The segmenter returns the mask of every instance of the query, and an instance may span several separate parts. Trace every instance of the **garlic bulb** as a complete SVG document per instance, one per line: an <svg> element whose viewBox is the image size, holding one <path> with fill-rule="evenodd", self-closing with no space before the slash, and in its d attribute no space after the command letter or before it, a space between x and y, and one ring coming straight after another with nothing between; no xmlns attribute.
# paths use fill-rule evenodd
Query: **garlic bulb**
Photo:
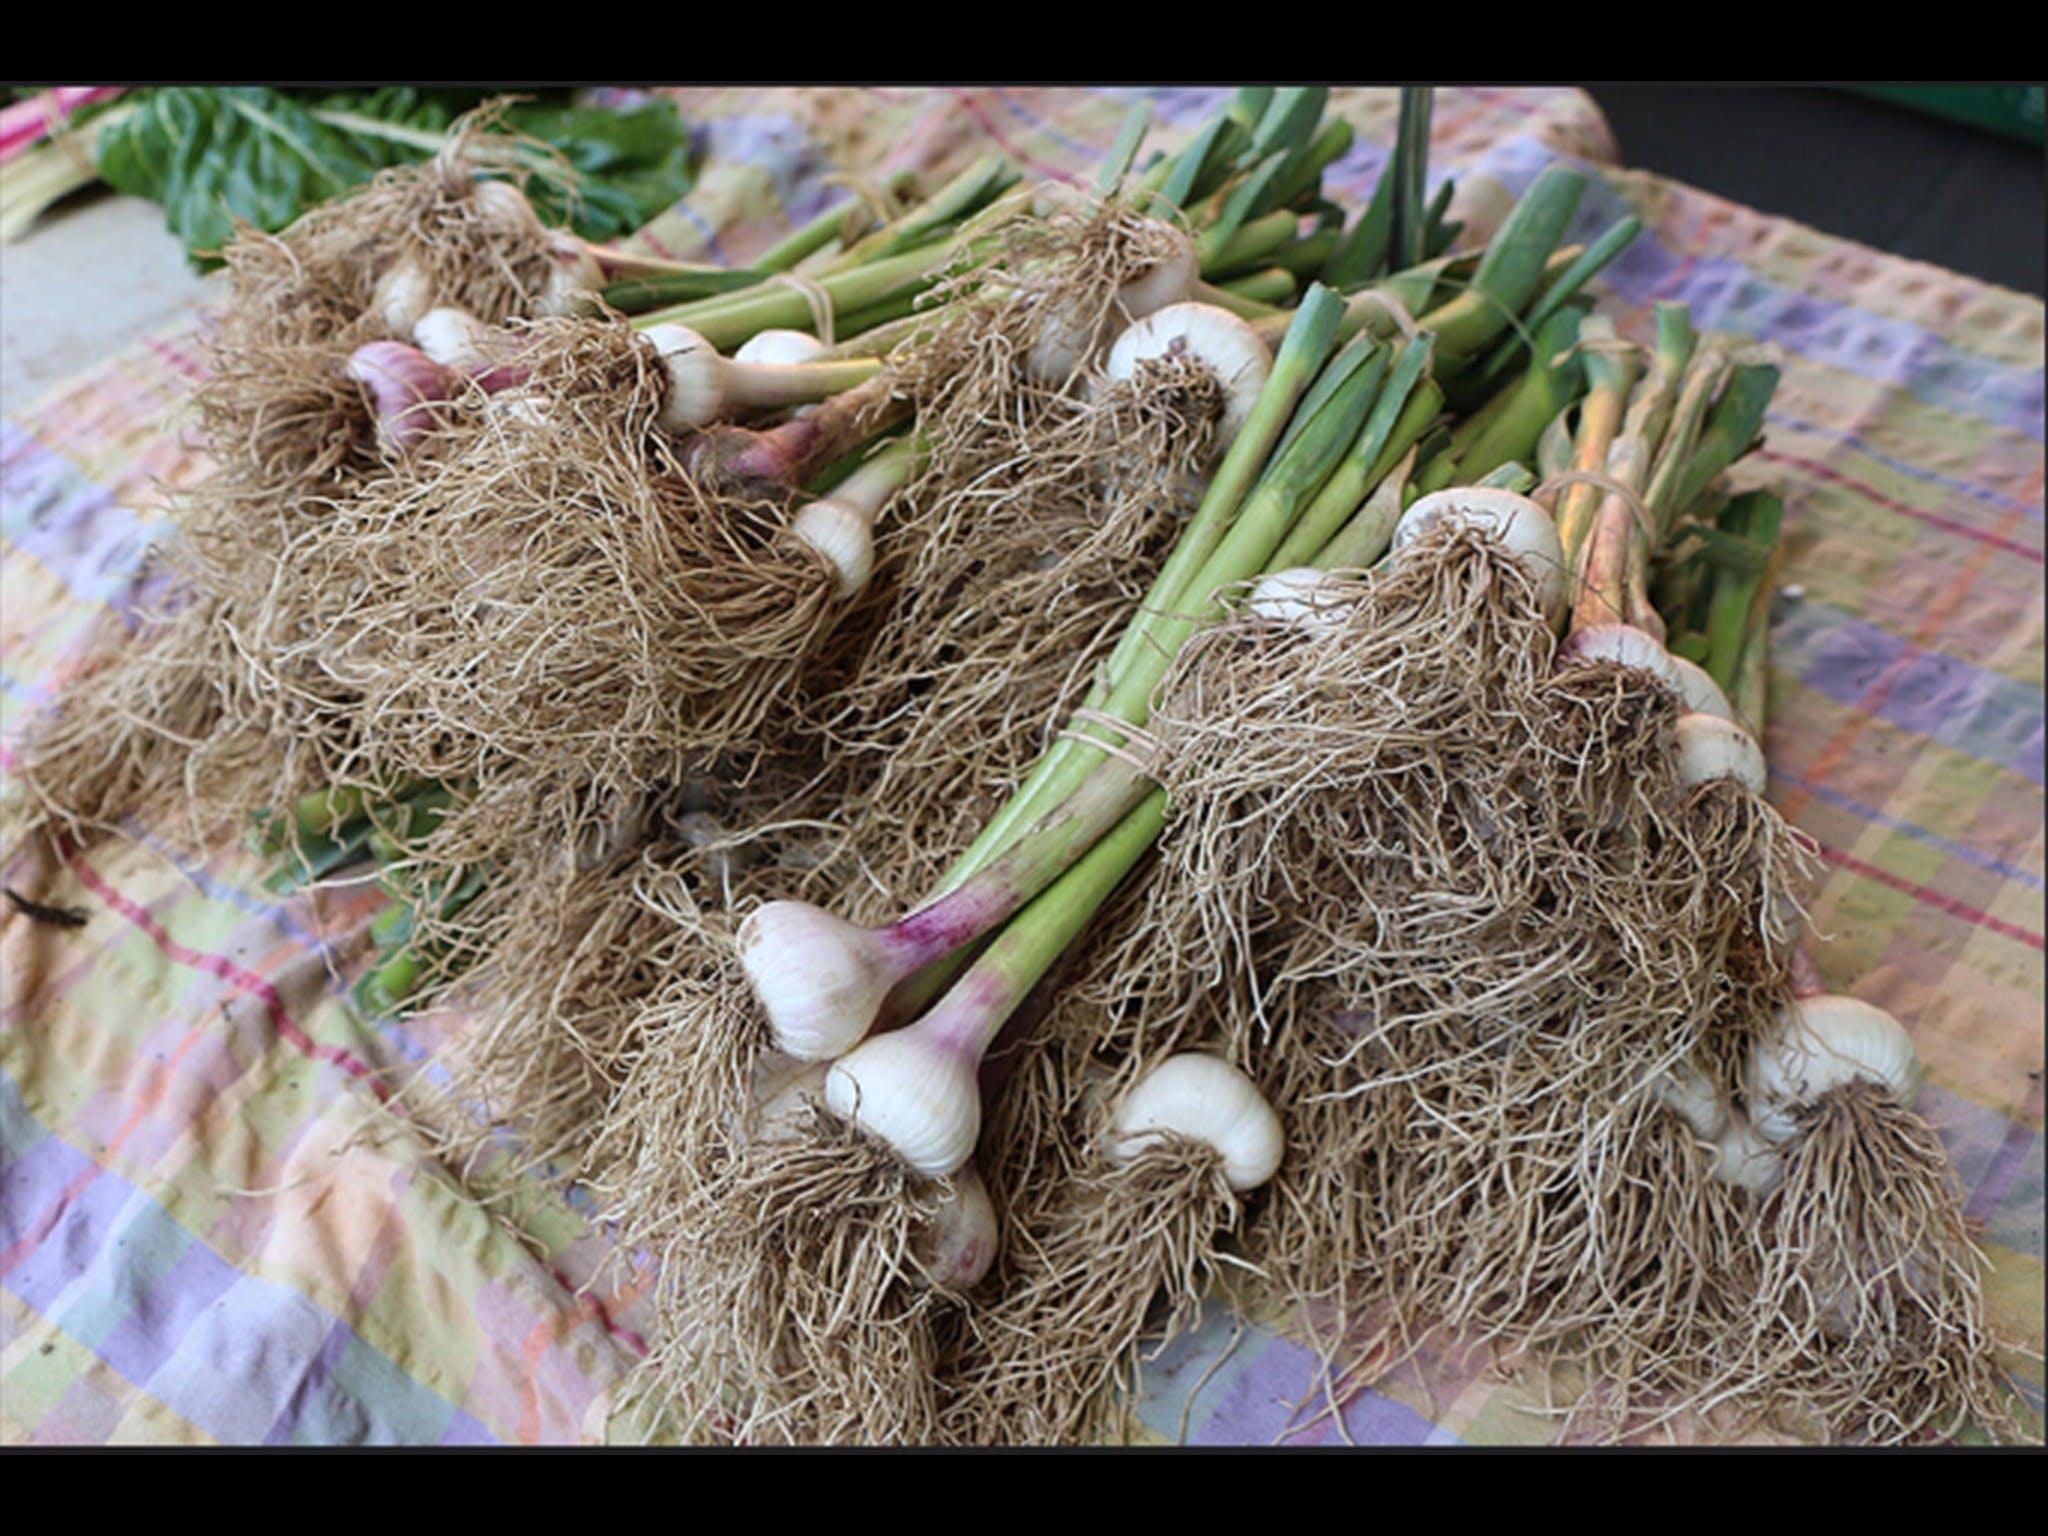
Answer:
<svg viewBox="0 0 2048 1536"><path fill-rule="evenodd" d="M429 310L412 328L413 342L428 356L441 365L467 373L481 372L489 366L481 343L491 330L465 310L450 305Z"/></svg>
<svg viewBox="0 0 2048 1536"><path fill-rule="evenodd" d="M1217 431L1216 450L1226 447L1249 418L1271 372L1272 356L1264 341L1245 321L1218 306L1197 302L1175 302L1154 310L1122 331L1112 345L1104 371L1112 381L1129 381L1144 361L1183 356L1205 364L1225 389L1225 409Z"/></svg>
<svg viewBox="0 0 2048 1536"><path fill-rule="evenodd" d="M1625 623L1587 625L1575 631L1560 649L1561 663L1580 665L1595 662L1605 662L1647 674L1674 692L1680 689L1679 674L1674 659L1660 641L1644 630Z"/></svg>
<svg viewBox="0 0 2048 1536"><path fill-rule="evenodd" d="M1721 1095L1710 1076L1688 1062L1682 1063L1658 1077L1653 1090L1664 1105L1684 1120L1701 1140L1713 1141L1724 1132L1728 1119L1728 1112Z"/></svg>
<svg viewBox="0 0 2048 1536"><path fill-rule="evenodd" d="M1340 594L1338 582L1325 572L1309 566L1268 573L1253 586L1245 611L1265 621L1308 632L1322 633L1341 628L1352 605Z"/></svg>
<svg viewBox="0 0 2048 1536"><path fill-rule="evenodd" d="M766 1013L777 1047L800 1060L829 1060L851 1049L866 1031L896 978L881 937L807 902L772 901L756 909L742 923L737 940L742 969Z"/></svg>
<svg viewBox="0 0 2048 1536"><path fill-rule="evenodd" d="M1733 721L1735 717L1733 709L1724 692L1707 671L1690 660L1666 653L1676 677L1676 686L1688 711L1706 714Z"/></svg>
<svg viewBox="0 0 2048 1536"><path fill-rule="evenodd" d="M1909 1036L1895 1018L1881 1009L1849 997L1825 995L1798 1000L1780 1013L1774 1034L1758 1042L1752 1051L1748 1095L1757 1129L1771 1143L1784 1143L1798 1131L1798 1111L1817 1103L1829 1090L1862 1079L1885 1085L1905 1103L1911 1100L1918 1062Z"/></svg>
<svg viewBox="0 0 2048 1536"><path fill-rule="evenodd" d="M772 328L758 332L735 351L733 360L740 363L793 364L816 361L829 350L823 342L813 335L797 330Z"/></svg>
<svg viewBox="0 0 2048 1536"><path fill-rule="evenodd" d="M1196 249L1186 233L1174 226L1161 223L1158 228L1164 232L1170 247L1168 253L1119 289L1118 303L1123 312L1135 320L1142 319L1169 305L1182 301L1193 289L1200 275Z"/></svg>
<svg viewBox="0 0 2048 1536"><path fill-rule="evenodd" d="M576 237L561 230L549 233L551 263L542 290L534 302L534 314L545 317L567 316L591 313L596 307L597 294L604 287L604 274L600 264Z"/></svg>
<svg viewBox="0 0 2048 1536"><path fill-rule="evenodd" d="M491 179L476 182L470 195L481 215L510 237L541 232L543 225L522 189L510 181Z"/></svg>
<svg viewBox="0 0 2048 1536"><path fill-rule="evenodd" d="M1102 321L1079 313L1070 305L1055 305L1040 323L1039 332L1025 358L1025 371L1036 381L1048 384L1062 383L1084 365L1100 343ZM1194 246L1180 230L1171 229L1172 251L1118 289L1112 313L1125 321L1136 321L1187 297L1200 274Z"/></svg>
<svg viewBox="0 0 2048 1536"><path fill-rule="evenodd" d="M1392 548L1395 554L1432 529L1446 523L1480 529L1498 536L1535 583L1540 609L1554 620L1564 611L1567 589L1564 556L1553 519L1538 503L1497 486L1442 490L1420 498L1404 512L1393 533Z"/></svg>
<svg viewBox="0 0 2048 1536"><path fill-rule="evenodd" d="M807 504L791 519L790 532L826 558L836 572L838 596L848 600L863 590L872 572L874 560L873 518L859 509L827 497Z"/></svg>
<svg viewBox="0 0 2048 1536"><path fill-rule="evenodd" d="M1760 796L1767 786L1767 771L1762 751L1751 736L1731 720L1707 713L1693 712L1680 716L1675 729L1679 758L1679 773L1683 784L1697 785L1725 778L1733 779Z"/></svg>
<svg viewBox="0 0 2048 1536"><path fill-rule="evenodd" d="M681 325L659 324L642 333L642 341L653 349L668 375L669 389L661 417L663 425L678 431L699 427L744 410L788 407L818 401L870 378L881 365L874 358L792 364L727 361L701 334Z"/></svg>
<svg viewBox="0 0 2048 1536"><path fill-rule="evenodd" d="M1776 1147L1759 1134L1751 1121L1739 1115L1732 1115L1715 1142L1715 1160L1711 1171L1716 1179L1761 1197L1776 1187L1782 1177L1782 1159Z"/></svg>
<svg viewBox="0 0 2048 1536"><path fill-rule="evenodd" d="M530 391L514 390L505 393L493 395L485 402L486 416L499 422L531 430L557 430L560 425L551 408L551 402Z"/></svg>
<svg viewBox="0 0 2048 1536"><path fill-rule="evenodd" d="M345 367L346 375L363 386L376 419L380 437L392 448L405 451L434 430L436 423L435 407L451 398L460 386L459 378L417 349L399 342L378 341L355 348Z"/></svg>
<svg viewBox="0 0 2048 1536"><path fill-rule="evenodd" d="M955 1174L971 1155L980 1130L981 1108L977 1070L979 1052L962 1050L946 1038L915 1027L871 1037L831 1065L825 1084L826 1105L835 1113L887 1144L911 1169L930 1178Z"/></svg>
<svg viewBox="0 0 2048 1536"><path fill-rule="evenodd" d="M1242 1192L1260 1187L1277 1171L1285 1144L1280 1120L1249 1077L1219 1057L1198 1051L1168 1057L1135 1084L1112 1115L1108 1152L1113 1161L1128 1162L1168 1131L1212 1147L1223 1158L1225 1179L1232 1189Z"/></svg>
<svg viewBox="0 0 2048 1536"><path fill-rule="evenodd" d="M910 1256L922 1280L935 1288L957 1292L971 1288L986 1275L996 1256L999 1243L999 1221L983 1180L970 1162L954 1175L949 1193L931 1219L914 1233Z"/></svg>
<svg viewBox="0 0 2048 1536"><path fill-rule="evenodd" d="M371 309L384 327L396 336L411 336L420 320L434 307L434 284L430 271L410 258L397 262L380 277L372 292Z"/></svg>
<svg viewBox="0 0 2048 1536"><path fill-rule="evenodd" d="M704 337L684 326L665 324L651 327L644 334L644 340L654 348L668 374L671 388L662 413L663 424L680 431L715 421L725 407L724 360Z"/></svg>

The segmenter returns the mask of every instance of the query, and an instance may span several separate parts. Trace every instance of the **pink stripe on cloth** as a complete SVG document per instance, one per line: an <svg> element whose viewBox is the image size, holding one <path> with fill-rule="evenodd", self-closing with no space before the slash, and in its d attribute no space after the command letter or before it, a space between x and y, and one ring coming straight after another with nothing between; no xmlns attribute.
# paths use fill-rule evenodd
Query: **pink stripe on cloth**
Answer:
<svg viewBox="0 0 2048 1536"><path fill-rule="evenodd" d="M1819 844L1822 855L1828 861L1976 926L2014 940L2037 951L2044 951L2044 937L1913 881L1868 863L1842 850Z"/></svg>
<svg viewBox="0 0 2048 1536"><path fill-rule="evenodd" d="M1994 531L1978 528L1940 513L1917 507L1887 495L1866 483L1820 462L1766 448L1756 450L1756 458L1785 464L1803 473L1852 491L1857 495L1908 517L1957 535L1982 542L2036 564L2044 563L2043 552Z"/></svg>
<svg viewBox="0 0 2048 1536"><path fill-rule="evenodd" d="M281 998L269 982L221 956L197 952L177 942L153 916L102 879L80 853L68 853L66 863L94 894L130 923L148 935L159 950L176 963L217 976L262 1003L277 1033L303 1055L332 1064L365 1083L381 1102L389 1099L391 1091L372 1066L339 1047L322 1045L311 1039L287 1011Z"/></svg>

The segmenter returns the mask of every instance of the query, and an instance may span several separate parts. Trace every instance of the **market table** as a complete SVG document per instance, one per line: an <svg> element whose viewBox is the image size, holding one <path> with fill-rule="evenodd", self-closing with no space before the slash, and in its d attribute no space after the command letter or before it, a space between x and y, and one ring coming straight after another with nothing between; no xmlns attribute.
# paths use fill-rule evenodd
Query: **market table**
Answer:
<svg viewBox="0 0 2048 1536"><path fill-rule="evenodd" d="M604 1264L611 1247L580 1196L531 1180L487 1207L427 1155L392 1093L463 1020L443 1013L400 1022L361 1018L347 997L380 899L372 887L272 898L257 857L236 849L191 862L147 814L120 840L71 857L49 892L91 914L78 931L0 916L0 1442L561 1443L602 1439L619 1384L638 1354L645 1268ZM2043 1296L2043 305L2036 300L1839 240L1622 168L1604 122L1579 91L1445 89L1436 102L1431 175L1458 179L1456 215L1482 236L1548 160L1563 157L1595 174L1575 235L1634 209L1646 233L1602 278L1602 305L1639 337L1657 300L1688 301L1698 325L1776 344L1786 368L1750 478L1767 477L1787 498L1785 587L1771 632L1771 795L1825 855L1813 951L1826 983L1888 1007L1910 1026L1929 1078L1920 1103L1951 1149L1988 1257L1993 1322L2034 1356L2021 1364L2039 1433ZM135 603L141 554L162 530L161 493L197 472L179 409L202 366L190 319L181 319L65 383L0 426L0 742L9 742L77 669L95 620ZM641 236L653 251L741 261L846 193L831 177L950 171L994 142L1036 176L1076 175L1111 143L1130 89L677 91L708 155L694 192ZM1521 1443L1558 1432L1483 1355L1437 1349L1382 1380L1336 1384L1342 1419L1295 1411L1318 1389L1313 1358L1274 1319L1238 1320L1220 1308L1148 1369L1142 1417L1149 1435L1198 1443ZM1333 98L1360 136L1327 180L1345 198L1370 188L1394 138L1394 92L1350 89ZM1154 90L1157 142L1178 142L1216 105L1217 90Z"/></svg>

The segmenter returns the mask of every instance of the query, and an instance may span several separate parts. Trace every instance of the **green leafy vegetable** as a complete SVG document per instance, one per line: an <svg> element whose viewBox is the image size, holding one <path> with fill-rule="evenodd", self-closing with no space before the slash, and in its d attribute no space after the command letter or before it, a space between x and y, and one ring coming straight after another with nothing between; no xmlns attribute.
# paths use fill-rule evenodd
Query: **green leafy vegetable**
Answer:
<svg viewBox="0 0 2048 1536"><path fill-rule="evenodd" d="M485 99L486 92L399 87L319 96L260 87L162 87L129 96L130 111L108 129L99 145L99 173L117 189L158 202L189 255L202 265L231 238L238 220L272 232L391 165L423 161L440 148L456 118ZM574 104L555 97L514 103L499 127L551 145L572 172L566 185L544 174L528 178L527 189L543 219L570 223L584 237L604 242L630 233L679 199L690 188L689 132L670 102L617 111Z"/></svg>

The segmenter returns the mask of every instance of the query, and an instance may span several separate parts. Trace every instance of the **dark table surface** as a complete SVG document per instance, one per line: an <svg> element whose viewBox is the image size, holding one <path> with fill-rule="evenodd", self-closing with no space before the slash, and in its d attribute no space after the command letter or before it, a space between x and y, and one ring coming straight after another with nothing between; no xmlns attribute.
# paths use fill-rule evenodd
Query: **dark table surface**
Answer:
<svg viewBox="0 0 2048 1536"><path fill-rule="evenodd" d="M1813 87L1588 86L1615 131L1623 164L1664 174L1767 213L1789 216L1820 230L2037 295L2043 294L2048 252L2048 195L2044 195L2044 149L1841 91Z"/></svg>

